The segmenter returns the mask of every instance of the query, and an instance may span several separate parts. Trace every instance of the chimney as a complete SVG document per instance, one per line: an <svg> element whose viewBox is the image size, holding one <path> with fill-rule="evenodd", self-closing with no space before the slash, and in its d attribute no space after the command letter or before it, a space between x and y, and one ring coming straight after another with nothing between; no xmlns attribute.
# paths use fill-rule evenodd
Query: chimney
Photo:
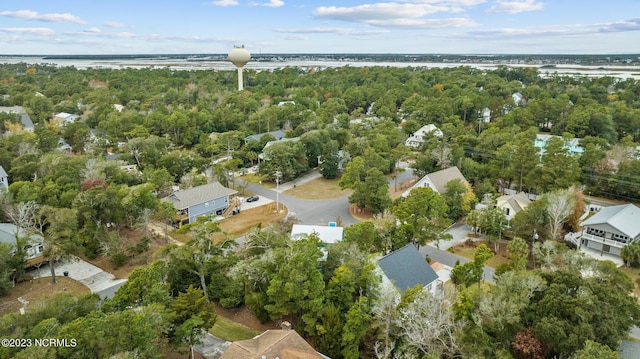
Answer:
<svg viewBox="0 0 640 359"><path fill-rule="evenodd" d="M290 322L286 321L282 321L280 326L282 330L291 330L292 327Z"/></svg>

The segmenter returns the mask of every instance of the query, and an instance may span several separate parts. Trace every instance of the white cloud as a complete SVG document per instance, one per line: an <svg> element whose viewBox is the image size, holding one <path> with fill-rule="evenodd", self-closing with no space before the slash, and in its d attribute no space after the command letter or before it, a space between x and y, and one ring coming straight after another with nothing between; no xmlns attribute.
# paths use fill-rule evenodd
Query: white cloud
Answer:
<svg viewBox="0 0 640 359"><path fill-rule="evenodd" d="M383 33L388 33L388 30L359 30L351 28L327 27L315 27L311 28L289 29L282 28L273 30L280 33L303 34L327 34L350 35L375 35Z"/></svg>
<svg viewBox="0 0 640 359"><path fill-rule="evenodd" d="M536 0L510 1L505 1L499 0L496 4L490 7L487 11L489 13L504 13L513 14L538 10L542 10L546 4L544 3L537 3Z"/></svg>
<svg viewBox="0 0 640 359"><path fill-rule="evenodd" d="M123 28L128 27L127 25L119 22L114 21L104 22L104 26L112 28Z"/></svg>
<svg viewBox="0 0 640 359"><path fill-rule="evenodd" d="M7 28L0 28L0 32L11 33L32 34L44 36L50 36L55 34L55 33L52 29L48 28L20 28L11 27Z"/></svg>
<svg viewBox="0 0 640 359"><path fill-rule="evenodd" d="M640 18L636 18L629 20L605 23L584 24L562 25L557 25L534 28L504 28L492 30L473 31L462 35L467 39L469 36L477 38L486 38L525 37L529 38L534 37L567 36L591 36L603 33L640 31Z"/></svg>
<svg viewBox="0 0 640 359"><path fill-rule="evenodd" d="M215 1L212 1L211 4L217 6L235 6L239 5L239 2L236 0L219 0Z"/></svg>
<svg viewBox="0 0 640 359"><path fill-rule="evenodd" d="M4 16L9 17L26 20L32 20L46 22L54 22L59 23L66 22L84 25L87 22L75 16L68 13L60 14L55 13L45 14L41 15L34 11L28 10L20 10L18 11L4 11L0 12L0 16Z"/></svg>
<svg viewBox="0 0 640 359"><path fill-rule="evenodd" d="M442 13L460 12L461 8L441 5L437 5L422 3L418 4L414 3L378 3L374 4L365 4L352 7L320 7L314 10L313 15L318 18L364 23L374 26L382 27L426 29L433 28L464 27L475 26L478 24L467 18L460 17L435 19L425 17L433 14ZM478 1L467 0L467 3L478 3ZM434 3L442 3L442 1L431 1Z"/></svg>
<svg viewBox="0 0 640 359"><path fill-rule="evenodd" d="M285 5L284 1L280 0L270 0L269 3L264 4L263 6L274 7L280 7Z"/></svg>

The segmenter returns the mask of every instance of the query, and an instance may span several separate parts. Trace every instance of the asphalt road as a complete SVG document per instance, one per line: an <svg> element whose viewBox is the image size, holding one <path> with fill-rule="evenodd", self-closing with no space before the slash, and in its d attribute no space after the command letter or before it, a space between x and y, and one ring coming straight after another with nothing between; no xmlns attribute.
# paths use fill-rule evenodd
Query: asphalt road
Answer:
<svg viewBox="0 0 640 359"><path fill-rule="evenodd" d="M247 190L259 195L275 201L276 198L288 208L290 214L299 219L301 223L312 225L327 225L329 221L336 221L339 217L345 227L357 223L357 219L353 218L349 212L349 206L348 197L343 197L335 199L317 200L312 200L300 199L281 193L277 196L277 191L254 184L249 184Z"/></svg>

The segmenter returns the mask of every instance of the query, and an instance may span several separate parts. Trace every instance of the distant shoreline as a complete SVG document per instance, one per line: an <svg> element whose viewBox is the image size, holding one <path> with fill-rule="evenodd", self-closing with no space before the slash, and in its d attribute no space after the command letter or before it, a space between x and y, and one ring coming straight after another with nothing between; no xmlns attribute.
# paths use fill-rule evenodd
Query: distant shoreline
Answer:
<svg viewBox="0 0 640 359"><path fill-rule="evenodd" d="M249 70L272 70L293 67L315 70L348 66L359 67L369 67L380 66L384 67L447 68L466 66L486 70L496 70L503 66L513 68L535 67L541 76L577 76L600 77L609 76L624 79L631 78L640 80L640 55L481 55L432 55L396 54L252 54L251 61L244 67ZM72 66L79 69L100 68L123 69L127 68L140 69L144 68L182 70L234 70L235 68L227 59L227 54L175 54L171 55L139 54L133 55L50 55L46 56L24 55L0 55L0 63L8 63L47 64L57 66Z"/></svg>

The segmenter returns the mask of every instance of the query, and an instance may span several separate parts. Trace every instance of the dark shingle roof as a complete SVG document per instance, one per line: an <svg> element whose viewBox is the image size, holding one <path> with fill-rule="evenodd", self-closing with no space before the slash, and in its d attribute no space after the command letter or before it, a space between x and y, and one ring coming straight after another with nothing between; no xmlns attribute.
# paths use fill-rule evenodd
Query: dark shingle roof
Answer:
<svg viewBox="0 0 640 359"><path fill-rule="evenodd" d="M409 244L379 259L378 263L380 267L389 280L402 292L419 284L424 287L438 279L438 276L425 259L419 252L414 245Z"/></svg>

